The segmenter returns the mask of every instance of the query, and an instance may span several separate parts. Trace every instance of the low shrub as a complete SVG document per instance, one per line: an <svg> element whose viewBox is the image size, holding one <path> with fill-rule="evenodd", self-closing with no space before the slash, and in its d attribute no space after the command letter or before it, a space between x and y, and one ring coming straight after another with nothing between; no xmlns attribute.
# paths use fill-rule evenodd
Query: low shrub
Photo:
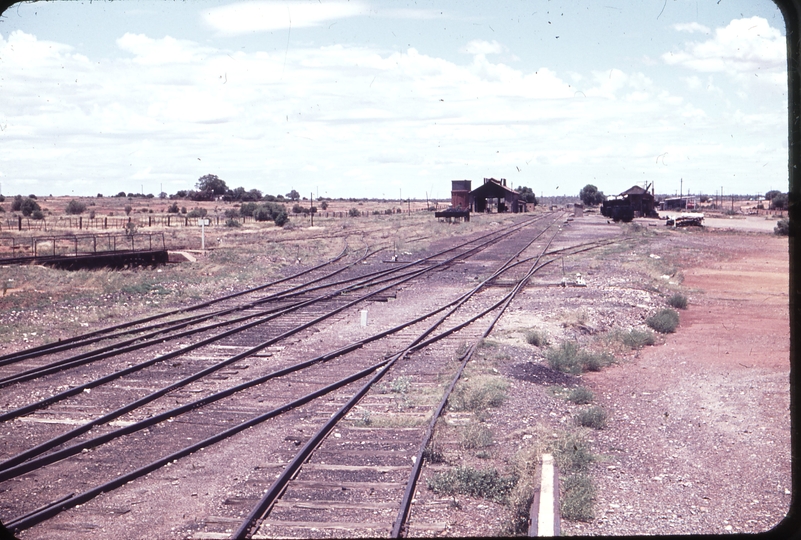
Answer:
<svg viewBox="0 0 801 540"><path fill-rule="evenodd" d="M644 330L632 329L628 332L624 332L621 337L624 345L633 350L639 349L645 346L652 346L655 342L655 335L650 331Z"/></svg>
<svg viewBox="0 0 801 540"><path fill-rule="evenodd" d="M606 425L607 413L600 407L591 407L582 410L575 416L575 420L578 425L595 429L603 429Z"/></svg>
<svg viewBox="0 0 801 540"><path fill-rule="evenodd" d="M494 468L480 470L470 467L458 467L453 469L437 474L427 480L428 488L438 493L451 494L463 494L487 499L496 502L503 503L515 485L517 480L514 476L503 476Z"/></svg>
<svg viewBox="0 0 801 540"><path fill-rule="evenodd" d="M242 224L238 221L232 218L230 218L226 220L225 225L227 227L234 228L238 228L242 226Z"/></svg>
<svg viewBox="0 0 801 540"><path fill-rule="evenodd" d="M777 224L774 230L774 234L782 236L788 236L790 231L790 223L789 218L783 218L777 222Z"/></svg>
<svg viewBox="0 0 801 540"><path fill-rule="evenodd" d="M449 405L451 410L458 411L472 411L481 410L491 407L496 407L502 404L506 398L507 383L499 377L482 376L473 378L468 381L463 382L455 388L449 399Z"/></svg>
<svg viewBox="0 0 801 540"><path fill-rule="evenodd" d="M591 403L594 399L594 395L591 390L585 387L581 386L571 390L568 396L568 400L575 404L586 404Z"/></svg>
<svg viewBox="0 0 801 540"><path fill-rule="evenodd" d="M607 365L612 364L615 360L613 356L607 353L594 353L580 349L576 343L568 341L561 344L558 348L550 348L545 354L551 368L568 373L575 374L579 374L585 371L597 371Z"/></svg>
<svg viewBox="0 0 801 540"><path fill-rule="evenodd" d="M687 297L679 293L677 293L673 295L668 299L668 304L672 307L679 309L687 309L688 301Z"/></svg>
<svg viewBox="0 0 801 540"><path fill-rule="evenodd" d="M539 347L547 346L549 342L547 334L543 331L534 329L526 332L525 339L527 343L534 346Z"/></svg>
<svg viewBox="0 0 801 540"><path fill-rule="evenodd" d="M650 327L656 331L662 333L673 333L678 325L679 323L679 316L676 311L668 308L666 308L647 318L645 322Z"/></svg>
<svg viewBox="0 0 801 540"><path fill-rule="evenodd" d="M78 215L83 213L86 209L86 204L82 202L75 199L70 200L65 209L65 213L69 215Z"/></svg>
<svg viewBox="0 0 801 540"><path fill-rule="evenodd" d="M593 502L595 498L595 490L589 476L585 474L575 474L567 477L562 480L563 496L562 494L560 509L562 518L575 521L591 521L594 517L593 506Z"/></svg>

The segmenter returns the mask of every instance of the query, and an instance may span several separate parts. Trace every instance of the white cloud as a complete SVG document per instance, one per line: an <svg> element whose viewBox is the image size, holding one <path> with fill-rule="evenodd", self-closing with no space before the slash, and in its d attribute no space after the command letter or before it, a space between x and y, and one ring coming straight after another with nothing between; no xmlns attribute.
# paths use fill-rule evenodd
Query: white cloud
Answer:
<svg viewBox="0 0 801 540"><path fill-rule="evenodd" d="M675 24L671 27L676 31L692 33L702 33L709 34L711 30L707 27L696 22L692 22L690 23L681 23Z"/></svg>
<svg viewBox="0 0 801 540"><path fill-rule="evenodd" d="M4 100L0 137L0 175L8 192L26 192L28 185L46 185L48 192L63 193L78 180L89 183L88 193L138 190L142 182L147 192L186 190L203 174L216 173L232 186L256 187L268 193L285 193L292 186L305 193L319 184L321 195L350 196L358 179L374 197L424 176L439 182L454 178L507 177L517 185L544 186L545 191L574 192L601 170L654 166L654 157L670 149L669 173L681 175L679 156L692 156L692 166L722 152L710 133L748 127L740 144L764 143L769 154L781 146L782 110L771 114L738 104L743 114L729 116L695 105L684 84L667 87L645 72L616 68L601 72L558 71L550 67L510 66L491 56L509 49L498 41L472 41L460 49L473 55L458 63L413 47L402 53L365 45L297 46L278 52L227 50L167 36L159 38L127 33L116 41L125 54L118 58L79 56L72 48L16 31L6 41L0 36L0 91ZM692 74L684 80L694 88L730 92L731 85L712 85L712 77ZM725 161L741 171L741 153ZM575 190L567 184L567 177L580 184ZM563 178L549 187L547 178Z"/></svg>
<svg viewBox="0 0 801 540"><path fill-rule="evenodd" d="M223 35L235 35L254 32L260 32L294 28L318 26L336 20L366 14L369 9L367 5L355 0L351 1L327 2L323 3L260 1L237 3L210 9L202 14L206 23Z"/></svg>
<svg viewBox="0 0 801 540"><path fill-rule="evenodd" d="M771 27L765 19L760 17L752 17L732 21L727 27L715 29L713 38L703 42L694 42L686 43L683 50L663 54L661 59L668 64L679 65L699 72L724 72L730 74L751 73L758 70L767 71L783 70L786 65L786 40L779 30Z"/></svg>
<svg viewBox="0 0 801 540"><path fill-rule="evenodd" d="M116 40L118 47L134 55L134 61L139 64L150 65L197 62L206 56L211 50L199 47L193 42L186 40L178 40L169 36L159 39L153 39L141 34L126 33Z"/></svg>
<svg viewBox="0 0 801 540"><path fill-rule="evenodd" d="M461 51L469 54L476 55L499 54L504 51L504 47L501 44L494 40L490 42L482 40L472 40L465 45L461 50Z"/></svg>

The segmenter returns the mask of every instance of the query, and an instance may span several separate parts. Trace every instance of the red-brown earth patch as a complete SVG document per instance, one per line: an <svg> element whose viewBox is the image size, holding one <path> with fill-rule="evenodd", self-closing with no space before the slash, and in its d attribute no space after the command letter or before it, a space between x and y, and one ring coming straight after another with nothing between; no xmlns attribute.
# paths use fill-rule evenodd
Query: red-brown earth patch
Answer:
<svg viewBox="0 0 801 540"><path fill-rule="evenodd" d="M764 235L730 237L709 235L710 248L726 253L718 261L683 270L683 284L691 304L680 313L681 323L676 333L667 336L663 345L647 348L633 360L583 377L610 416L606 429L595 433L593 447L601 457L592 470L596 487L595 520L588 523L562 523L566 534L686 534L767 531L779 523L787 513L791 499L789 381L788 240Z"/></svg>

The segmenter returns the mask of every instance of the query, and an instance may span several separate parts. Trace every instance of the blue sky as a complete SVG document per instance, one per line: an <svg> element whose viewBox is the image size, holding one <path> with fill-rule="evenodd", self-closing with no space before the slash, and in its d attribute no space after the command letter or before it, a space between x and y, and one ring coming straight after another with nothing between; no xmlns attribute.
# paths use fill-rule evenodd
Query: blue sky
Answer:
<svg viewBox="0 0 801 540"><path fill-rule="evenodd" d="M655 182L657 192L676 193L681 183L693 193L760 193L787 187L787 105L784 21L772 1L719 1L412 1L174 2L146 1L33 3L11 6L0 19L0 177L3 194L85 195L190 190L201 175L216 174L230 185L276 194L295 189L306 196L353 197L448 197L452 179L506 178L513 186L528 185L539 195L575 195L587 182L612 195L638 183Z"/></svg>

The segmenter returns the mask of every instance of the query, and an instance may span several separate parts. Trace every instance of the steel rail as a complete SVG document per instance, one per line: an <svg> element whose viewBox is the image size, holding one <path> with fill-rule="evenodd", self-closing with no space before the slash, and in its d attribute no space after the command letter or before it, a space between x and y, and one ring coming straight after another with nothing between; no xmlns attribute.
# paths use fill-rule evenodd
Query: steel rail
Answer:
<svg viewBox="0 0 801 540"><path fill-rule="evenodd" d="M119 336L150 329L159 328L173 324L172 330L183 328L191 324L197 324L215 316L221 316L231 312L248 308L285 295L290 291L307 288L307 292L329 287L359 279L358 277L310 288L308 286L314 283L333 276L357 264L372 255L389 248L385 247L366 254L355 262L310 282L305 283L261 299L255 300L241 306L204 315L185 318L178 321L163 323L149 327L126 331L111 335L96 337L77 343L72 343L72 339L63 340L58 343L27 350L27 352L19 353L10 358L0 357L0 365L12 363L62 350L66 350ZM491 236L504 233L504 231L493 231L493 232L468 241L420 260L414 261L391 269L374 272L375 274L396 272L419 264L423 262ZM337 258L324 264L286 278L220 298L212 302L224 301L236 296L262 289L299 276L339 259L344 255L344 251ZM96 350L78 355L78 357L84 357L93 356L99 352L113 350L117 347L126 345L144 339L149 339L170 330L163 330L134 338ZM0 388L5 381L12 379L17 376L12 376L0 380ZM186 309L190 310L210 304L208 302ZM182 310L175 310L164 315L180 312ZM49 351L40 351L44 347L49 347ZM65 359L60 362L64 363L69 361ZM184 337L184 333L177 337ZM77 357L70 357L74 361ZM255 314L250 317L260 316ZM19 382L15 380L11 382Z"/></svg>
<svg viewBox="0 0 801 540"><path fill-rule="evenodd" d="M551 238L540 255L535 258L534 262L529 270L508 295L497 315L493 319L483 333L481 339L475 341L465 354L459 368L445 392L428 426L418 450L416 458L413 462L412 472L407 483L397 516L389 536L398 539L405 531L405 525L408 517L412 499L414 494L425 457L425 451L432 437L436 424L465 368L481 341L487 337L505 312L511 302L534 274L538 270L557 259L553 259L539 266L539 262L555 238L556 232Z"/></svg>
<svg viewBox="0 0 801 540"><path fill-rule="evenodd" d="M174 408L137 422L35 459L30 459L68 441L98 426L109 422L130 411L128 406L108 413L70 431L51 439L0 463L0 483L13 478L110 441L116 438L136 432L166 420L215 402L244 390L261 384L275 378L300 371L317 364L329 361L361 348L367 344L397 332L422 321L445 309L457 301L458 299L433 311L389 329L302 362L283 368Z"/></svg>
<svg viewBox="0 0 801 540"><path fill-rule="evenodd" d="M148 473L152 472L169 463L203 449L232 436L248 428L259 424L273 417L298 407L330 392L366 376L375 371L376 367L372 366L368 368L300 398L226 430L192 445L170 454L135 470L120 476L110 481L73 496L59 503L52 503L39 512L11 520L5 525L14 533L27 529L68 509L84 503L101 494L117 488Z"/></svg>
<svg viewBox="0 0 801 540"><path fill-rule="evenodd" d="M180 381L171 386L153 393L114 411L36 446L0 463L0 471L7 470L26 461L87 431L98 425L106 423L175 389L174 386L182 382ZM526 248L524 247L498 270L472 291L455 300L412 321L376 335L361 341L359 347L366 343L402 329L409 325L425 319L472 294L503 272L518 264L510 264L513 259ZM68 391L72 395L84 391L79 387ZM16 409L17 416L32 411ZM0 481L6 479L7 475L3 472L0 476ZM539 235L528 243L526 247L532 243ZM52 402L53 397L45 399ZM247 351L241 354L249 355ZM447 260L441 264L448 264ZM7 419L0 416L0 420ZM353 350L354 346L348 350ZM56 461L52 459L48 462ZM24 469L28 471L33 469Z"/></svg>
<svg viewBox="0 0 801 540"><path fill-rule="evenodd" d="M172 358L177 355L210 343L251 327L276 318L288 312L305 306L314 301L320 301L341 294L362 288L364 286L353 286L329 295L323 295L312 300L281 309L266 318L217 335L150 360L111 374L114 379L149 366L154 363ZM84 354L58 361L48 366L33 369L25 374L16 374L0 381L0 388L15 383L22 382L112 356L129 352L164 342L160 340L156 343L140 343L120 349L116 349L113 354ZM0 415L0 421L14 418L78 393L86 388L90 388L102 383L93 384L90 382L32 404ZM377 274L395 272L416 265L421 262L454 250L452 247L424 259L412 262L402 267L377 272ZM486 248L490 242L486 242L463 253L443 261L440 265L444 265L468 254ZM174 339L232 323L224 322L185 332L171 337ZM515 225L498 236L502 237L511 234L528 223L521 225ZM99 380L106 382L111 379L107 376ZM475 242L474 240L463 243L459 247ZM497 235L499 233L495 232L480 238ZM260 314L243 317L243 320Z"/></svg>
<svg viewBox="0 0 801 540"><path fill-rule="evenodd" d="M293 306L289 305L258 312L192 329L149 341L145 340L164 334L163 330L62 359L18 373L0 379L0 388L16 383L22 382L117 355L164 343L165 341L178 339L222 327L240 323L254 318L277 313L262 320L258 324L271 320L290 311ZM415 270L405 274L401 273L405 269L419 265L424 259L393 268L381 270L362 275L312 287L303 284L282 292L252 301L244 305L201 316L191 321L177 324L171 330L183 328L215 317L253 307L266 302L286 299L354 281L358 283L336 291L336 296L374 286L398 278L395 274L400 274L400 278L419 272ZM487 246L480 245L459 255L461 257ZM317 301L328 300L329 296L324 295L317 298ZM344 268L331 273L327 277L344 270ZM302 307L307 304L302 302L294 305ZM226 338L228 333L219 335Z"/></svg>
<svg viewBox="0 0 801 540"><path fill-rule="evenodd" d="M18 518L8 524L11 527L16 530L21 530L50 517L58 513L65 508L74 506L89 499L106 490L112 489L112 484L116 487L128 482L136 476L140 476L154 470L154 464L158 464L155 468L196 450L197 449L222 439L219 434L215 436L189 448L172 454L166 458L160 460L126 475L121 479L119 478L111 482L72 498L67 502L63 504L52 503L47 509L25 519ZM381 366L385 364L391 360L385 360L369 369L360 372L359 378L365 376ZM241 425L250 425L255 420L252 420ZM486 280L484 284L488 283L490 279L494 279L494 275ZM427 332L431 331L438 325L433 325ZM424 334L414 341L419 341L423 336L428 334ZM430 314L419 319L428 318ZM474 291L478 290L482 287L476 287ZM236 426L234 430L239 431Z"/></svg>
<svg viewBox="0 0 801 540"><path fill-rule="evenodd" d="M120 436L128 434L218 400L276 377L308 367L319 362L327 361L362 347L366 344L394 333L428 318L471 295L500 274L516 266L520 262L511 264L514 256L481 285L437 309L422 315L412 320L345 346L337 350L241 384L162 413L158 415L70 447L32 461L26 461L74 438L81 434L131 411L136 402L106 414L72 430L40 444L5 461L0 464L0 481L4 481L82 451L102 444Z"/></svg>
<svg viewBox="0 0 801 540"><path fill-rule="evenodd" d="M339 295L379 284L388 279L380 280L373 276L382 277L387 274L396 273L404 268L399 267L339 281L332 284L321 285L298 291L286 291L236 307L199 317L187 322L182 322L167 330L162 330L75 355L17 373L0 379L0 388L19 382L25 381L66 369L93 362L117 355L164 343L169 340L174 340L222 327L240 323L251 319L276 313L283 314L294 305L271 308L239 317L218 322L148 341L147 340L162 335L165 331L181 329L220 316L250 308L271 301L278 301L306 294L317 290L329 288L336 285L360 280L362 282L339 290ZM261 321L273 320L274 316ZM401 273L400 277L410 275Z"/></svg>
<svg viewBox="0 0 801 540"><path fill-rule="evenodd" d="M442 339L478 320L502 304L504 300L497 302L477 315L447 330L428 339L424 339L430 334L468 300L499 274L500 269L491 276L475 287L443 316L422 333L407 347L387 360L385 365L319 429L288 464L233 534L230 539L244 540L263 518L275 502L280 497L287 485L314 450L333 428L361 399L372 386L379 381L396 362L410 353ZM511 265L513 261L553 224L552 222L546 229L536 236L502 265L502 269Z"/></svg>
<svg viewBox="0 0 801 540"><path fill-rule="evenodd" d="M239 327L231 329L140 363L64 391L34 403L0 414L0 422L12 419L80 393L88 388L92 388L148 367L156 363L171 359L234 334L261 324L287 313L318 302L322 299L332 298L340 294L335 292L302 302L272 315L266 318L251 322ZM429 269L423 269L408 277L371 293L359 297L323 315L283 333L276 338L272 338L240 354L213 365L197 373L205 375L255 353L283 338L298 332L362 301L391 288L403 282L413 279ZM182 380L184 385L195 380L193 375ZM86 359L79 361L86 363ZM166 388L176 389L171 386Z"/></svg>

